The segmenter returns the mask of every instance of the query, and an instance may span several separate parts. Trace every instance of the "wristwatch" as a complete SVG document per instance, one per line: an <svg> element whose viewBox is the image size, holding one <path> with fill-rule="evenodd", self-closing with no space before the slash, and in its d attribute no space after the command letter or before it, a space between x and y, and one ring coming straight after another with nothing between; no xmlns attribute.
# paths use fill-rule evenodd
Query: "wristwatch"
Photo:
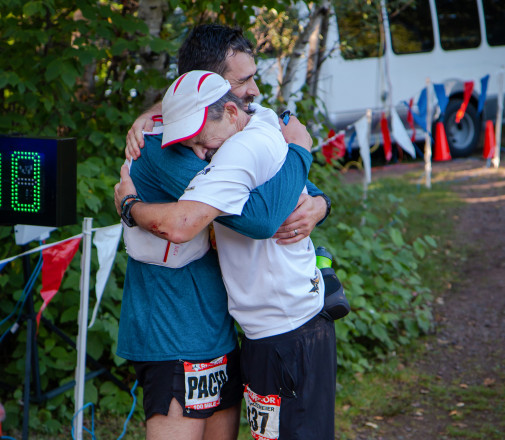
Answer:
<svg viewBox="0 0 505 440"><path fill-rule="evenodd" d="M126 226L131 227L136 226L136 223L131 214L131 208L137 203L142 201L137 195L127 195L123 200L121 204L122 209L121 214L121 218L126 225Z"/></svg>
<svg viewBox="0 0 505 440"><path fill-rule="evenodd" d="M321 225L326 219L329 215L331 211L331 199L325 194L323 193L318 196L322 197L325 200L326 204L326 212L325 216L315 225L317 226Z"/></svg>

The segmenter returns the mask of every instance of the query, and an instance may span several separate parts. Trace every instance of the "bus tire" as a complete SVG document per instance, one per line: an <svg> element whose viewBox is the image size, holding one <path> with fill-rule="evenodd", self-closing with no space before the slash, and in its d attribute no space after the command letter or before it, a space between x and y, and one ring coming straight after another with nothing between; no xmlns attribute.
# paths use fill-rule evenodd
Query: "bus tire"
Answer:
<svg viewBox="0 0 505 440"><path fill-rule="evenodd" d="M465 114L460 123L456 123L455 118L463 100L459 99L451 99L448 104L445 113L443 121L450 151L453 158L464 157L470 156L477 148L480 136L481 124L480 119L474 106L469 102Z"/></svg>

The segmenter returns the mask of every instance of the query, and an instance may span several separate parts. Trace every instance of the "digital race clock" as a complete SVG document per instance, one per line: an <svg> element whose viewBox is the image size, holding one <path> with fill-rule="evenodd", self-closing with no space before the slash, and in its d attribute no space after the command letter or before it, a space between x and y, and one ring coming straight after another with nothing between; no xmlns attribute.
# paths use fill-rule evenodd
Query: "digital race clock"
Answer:
<svg viewBox="0 0 505 440"><path fill-rule="evenodd" d="M61 226L76 223L76 181L77 155L76 140L72 138L33 138L0 136L0 224L7 225L21 224L45 226Z"/></svg>

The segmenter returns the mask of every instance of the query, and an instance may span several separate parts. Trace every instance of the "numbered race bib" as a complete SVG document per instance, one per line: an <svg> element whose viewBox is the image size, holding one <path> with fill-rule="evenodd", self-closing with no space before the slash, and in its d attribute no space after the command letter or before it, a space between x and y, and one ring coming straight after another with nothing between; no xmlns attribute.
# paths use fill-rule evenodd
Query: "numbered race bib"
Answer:
<svg viewBox="0 0 505 440"><path fill-rule="evenodd" d="M252 437L258 440L277 440L279 435L280 409L281 399L279 395L274 395L262 396L255 393L246 385L244 392L244 397L247 409L247 415Z"/></svg>
<svg viewBox="0 0 505 440"><path fill-rule="evenodd" d="M207 363L196 363L184 362L185 380L185 407L197 410L212 408L218 406L220 402L220 391L223 386L228 380L226 369L227 365L227 359L226 355Z"/></svg>

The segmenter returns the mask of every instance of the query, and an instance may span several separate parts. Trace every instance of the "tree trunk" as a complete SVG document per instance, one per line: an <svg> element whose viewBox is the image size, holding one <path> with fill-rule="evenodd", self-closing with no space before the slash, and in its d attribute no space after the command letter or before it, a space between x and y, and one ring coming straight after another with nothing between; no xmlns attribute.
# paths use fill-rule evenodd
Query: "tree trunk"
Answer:
<svg viewBox="0 0 505 440"><path fill-rule="evenodd" d="M167 4L165 0L139 0L138 16L145 22L148 27L150 35L151 35L159 38L168 8ZM140 64L144 70L154 69L160 72L164 73L168 70L169 62L169 55L166 53L153 53L149 47L143 47L140 52ZM149 88L144 92L143 103L146 108L151 107L153 104L161 99L162 91L153 88Z"/></svg>
<svg viewBox="0 0 505 440"><path fill-rule="evenodd" d="M294 91L293 88L293 81L295 74L299 68L300 64L310 37L314 30L318 22L321 8L315 4L310 13L308 22L305 28L299 37L296 43L288 62L283 78L283 82L280 86L278 94L278 99L282 102L288 102L289 98Z"/></svg>
<svg viewBox="0 0 505 440"><path fill-rule="evenodd" d="M321 16L319 16L313 30L309 38L307 64L306 83L308 87L309 94L313 95L312 90L314 89L314 85L316 74L317 60L319 48L320 33L321 27Z"/></svg>
<svg viewBox="0 0 505 440"><path fill-rule="evenodd" d="M320 68L325 56L329 25L330 11L329 4L327 4L322 8L319 22L315 29L315 37L314 35L315 42L313 54L309 53L309 63L307 73L307 83L309 90L310 96L316 96L319 78Z"/></svg>

